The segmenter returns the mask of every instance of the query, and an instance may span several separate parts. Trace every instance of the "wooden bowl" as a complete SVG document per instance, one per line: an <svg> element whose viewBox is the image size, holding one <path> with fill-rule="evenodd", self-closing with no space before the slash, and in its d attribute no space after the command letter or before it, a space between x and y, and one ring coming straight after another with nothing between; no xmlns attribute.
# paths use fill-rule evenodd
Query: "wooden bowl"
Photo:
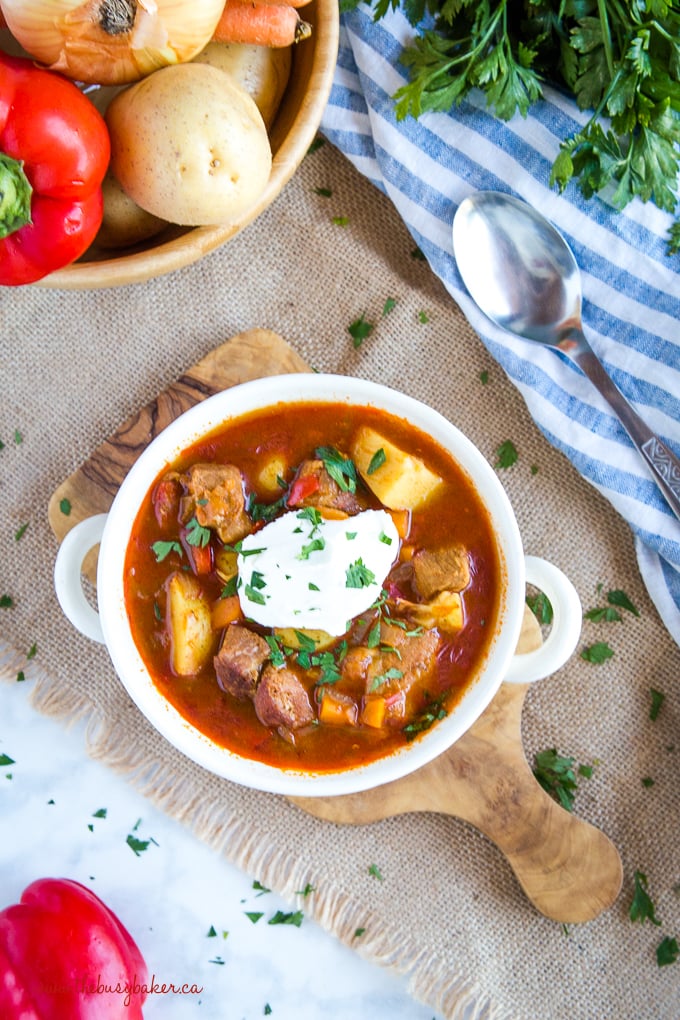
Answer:
<svg viewBox="0 0 680 1020"><path fill-rule="evenodd" d="M278 195L300 164L316 134L330 91L338 51L339 11L337 0L312 0L304 9L304 20L312 25L312 36L294 46L290 80L270 134L273 157L272 170L268 185L256 204L239 219L222 225L188 228L172 226L140 245L113 253L93 246L76 262L49 275L34 285L62 289L91 289L138 283L173 271L195 262L233 237L264 211Z"/></svg>

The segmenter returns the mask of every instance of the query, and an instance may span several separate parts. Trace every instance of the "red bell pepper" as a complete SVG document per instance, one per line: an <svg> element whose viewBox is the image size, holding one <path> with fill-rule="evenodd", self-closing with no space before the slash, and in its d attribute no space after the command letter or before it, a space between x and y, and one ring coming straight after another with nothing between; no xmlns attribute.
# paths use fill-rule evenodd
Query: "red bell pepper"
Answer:
<svg viewBox="0 0 680 1020"><path fill-rule="evenodd" d="M102 221L103 207L101 185L110 157L109 135L103 117L74 84L56 73L38 68L30 60L0 55L0 285L19 285L33 282L77 259L92 243Z"/></svg>
<svg viewBox="0 0 680 1020"><path fill-rule="evenodd" d="M5 1020L141 1020L143 1003L147 992L147 967L139 949L129 933L111 910L88 888L73 880L45 878L35 881L24 890L21 900L0 912L0 1016Z"/></svg>

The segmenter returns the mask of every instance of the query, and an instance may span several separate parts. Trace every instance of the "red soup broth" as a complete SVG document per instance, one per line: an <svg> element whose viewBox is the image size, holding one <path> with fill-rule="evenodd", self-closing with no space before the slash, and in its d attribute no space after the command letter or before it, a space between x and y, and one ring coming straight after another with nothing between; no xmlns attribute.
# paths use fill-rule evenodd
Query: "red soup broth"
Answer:
<svg viewBox="0 0 680 1020"><path fill-rule="evenodd" d="M479 673L496 629L504 583L499 553L489 515L467 474L440 444L405 420L379 409L336 403L285 403L237 417L188 447L155 481L146 496L134 522L125 561L125 601L133 639L156 687L185 720L216 743L242 756L283 768L314 772L328 772L351 768L388 755L416 738L452 708ZM259 722L251 700L239 700L219 687L211 659L195 676L181 677L172 672L170 652L171 640L165 620L165 583L172 570L190 569L186 558L171 554L158 563L153 547L159 539L168 540L167 530L160 532L152 497L159 481L170 471L185 472L192 464L209 462L234 464L241 470L246 496L265 504L278 498L257 486L262 464L276 454L286 466L285 482L290 484L297 466L321 447L332 447L347 454L359 426L371 426L393 444L421 460L444 481L425 505L410 512L409 530L403 546L437 549L457 542L468 551L471 581L463 593L464 625L458 633L442 635L434 669L419 691L419 725L406 732L399 726L384 727L312 725L288 739ZM214 574L200 576L202 589L211 603L219 598L225 584ZM313 696L314 681L309 672L298 669ZM382 505L370 494L365 494L370 506Z"/></svg>

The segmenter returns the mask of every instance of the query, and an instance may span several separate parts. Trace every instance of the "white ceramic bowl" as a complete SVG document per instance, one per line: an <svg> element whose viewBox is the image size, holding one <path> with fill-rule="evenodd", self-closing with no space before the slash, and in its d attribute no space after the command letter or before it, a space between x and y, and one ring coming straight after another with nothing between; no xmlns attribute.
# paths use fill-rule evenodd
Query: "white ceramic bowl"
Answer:
<svg viewBox="0 0 680 1020"><path fill-rule="evenodd" d="M107 516L99 515L77 524L63 540L55 565L55 586L61 606L72 623L90 638L105 642L116 670L132 699L157 730L180 751L213 773L247 786L294 796L349 794L395 780L432 760L458 739L482 713L504 680L528 682L548 675L562 665L573 651L580 633L581 607L574 588L560 570L543 560L524 556L518 526L503 487L482 454L456 427L434 410L408 396L378 384L340 376L316 374L290 374L241 384L206 400L179 416L147 447L127 475ZM409 421L444 446L467 473L490 514L504 577L498 625L478 674L458 704L443 719L412 743L385 758L340 772L313 773L282 769L244 758L214 743L188 723L165 699L154 684L133 641L127 619L123 589L124 559L131 527L142 502L155 478L181 451L228 419L285 401L306 401L344 402L383 409ZM552 632L539 650L522 656L514 655L523 616L527 580L546 592L554 607ZM89 605L82 591L80 569L86 553L100 541L97 581L99 614Z"/></svg>

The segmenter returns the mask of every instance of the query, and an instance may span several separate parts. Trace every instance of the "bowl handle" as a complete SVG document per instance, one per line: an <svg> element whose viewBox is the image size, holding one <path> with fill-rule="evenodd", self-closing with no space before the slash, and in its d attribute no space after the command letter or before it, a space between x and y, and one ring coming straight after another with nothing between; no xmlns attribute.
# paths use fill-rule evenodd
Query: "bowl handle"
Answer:
<svg viewBox="0 0 680 1020"><path fill-rule="evenodd" d="M576 648L581 633L582 609L579 597L573 585L562 571L544 559L526 555L526 581L541 590L550 601L553 611L551 629L544 642L535 650L514 655L504 679L511 683L530 683L552 674L568 660Z"/></svg>
<svg viewBox="0 0 680 1020"><path fill-rule="evenodd" d="M105 641L98 612L89 603L84 593L82 581L82 564L88 552L99 544L107 518L107 514L99 514L86 519L75 525L65 536L58 550L54 570L54 581L57 598L64 613L74 627L87 637L100 643Z"/></svg>

